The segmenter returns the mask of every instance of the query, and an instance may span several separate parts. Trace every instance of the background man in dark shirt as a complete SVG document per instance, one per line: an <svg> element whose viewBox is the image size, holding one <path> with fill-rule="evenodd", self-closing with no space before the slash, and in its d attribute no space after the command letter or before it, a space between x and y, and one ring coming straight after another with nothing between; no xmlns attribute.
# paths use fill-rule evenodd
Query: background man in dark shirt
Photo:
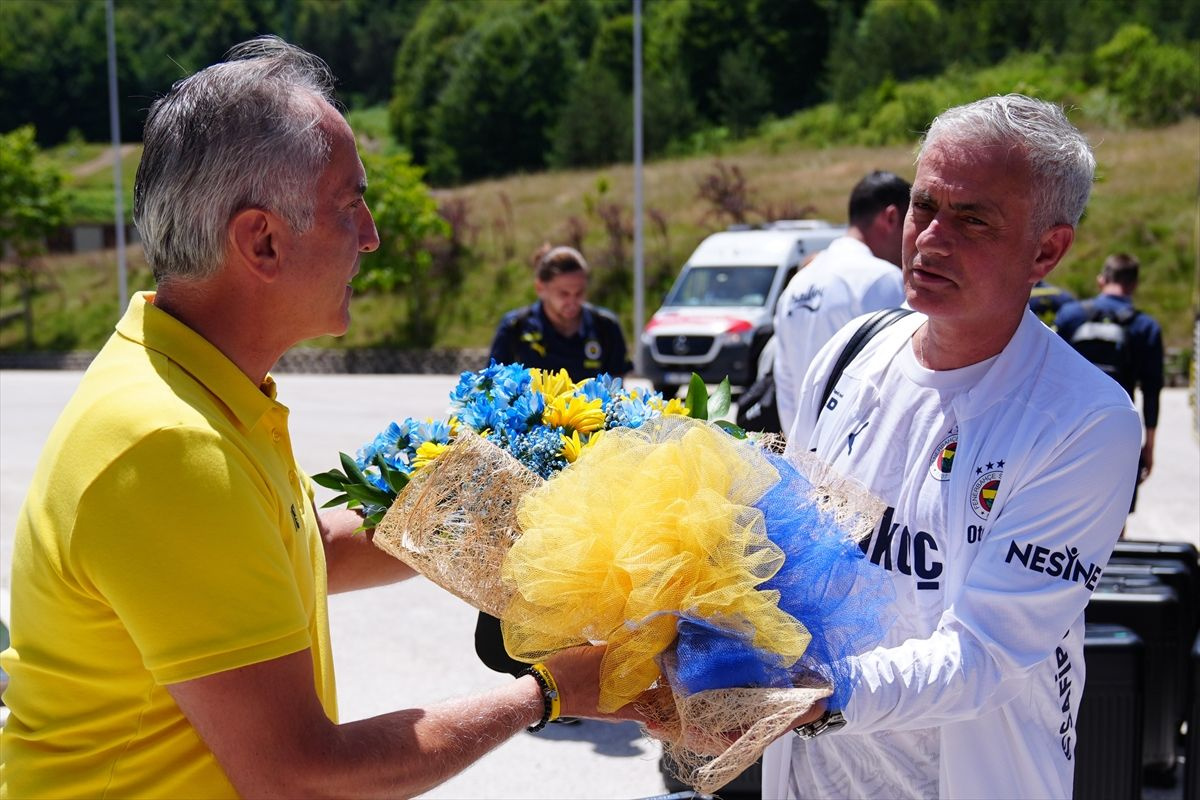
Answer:
<svg viewBox="0 0 1200 800"><path fill-rule="evenodd" d="M1155 435L1159 412L1159 395L1164 383L1164 352L1160 324L1151 316L1134 308L1133 300L1138 284L1140 262L1133 255L1118 253L1108 257L1097 280L1100 292L1095 298L1063 305L1055 320L1057 332L1087 356L1095 325L1101 325L1099 335L1103 336L1105 330L1115 333L1112 324L1121 327L1123 352L1116 363L1105 363L1114 359L1092 355L1088 357L1122 385L1132 398L1135 388L1140 388L1142 395L1142 414L1145 431L1144 443L1140 453L1138 483L1144 481L1152 471Z"/></svg>
<svg viewBox="0 0 1200 800"><path fill-rule="evenodd" d="M566 369L572 380L578 381L604 373L619 378L630 370L625 342L618 320L612 312L586 302L589 276L588 266L581 253L570 247L550 247L547 243L534 254L536 303L507 313L500 322L491 347L490 358L499 363L515 363L550 371Z"/></svg>

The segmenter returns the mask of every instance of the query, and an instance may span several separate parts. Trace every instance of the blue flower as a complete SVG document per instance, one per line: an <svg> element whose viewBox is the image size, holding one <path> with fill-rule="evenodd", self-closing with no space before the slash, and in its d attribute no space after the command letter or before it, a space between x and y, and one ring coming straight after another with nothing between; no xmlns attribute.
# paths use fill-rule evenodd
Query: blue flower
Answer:
<svg viewBox="0 0 1200 800"><path fill-rule="evenodd" d="M611 429L620 427L637 428L648 420L660 415L659 411L650 402L656 398L661 399L661 395L657 393L648 394L633 394L623 395L608 409L606 427Z"/></svg>
<svg viewBox="0 0 1200 800"><path fill-rule="evenodd" d="M448 421L442 420L428 420L421 422L413 420L405 420L411 423L411 427L408 433L408 447L415 456L416 449L426 442L430 441L445 444L449 442L451 437L451 431Z"/></svg>
<svg viewBox="0 0 1200 800"><path fill-rule="evenodd" d="M505 449L527 468L542 477L547 479L567 465L566 459L561 454L562 447L560 429L545 426L539 426L523 433L500 434L495 442Z"/></svg>
<svg viewBox="0 0 1200 800"><path fill-rule="evenodd" d="M606 414L614 401L624 395L622 379L613 377L606 373L602 373L594 378L585 382L579 391L588 400L601 399Z"/></svg>

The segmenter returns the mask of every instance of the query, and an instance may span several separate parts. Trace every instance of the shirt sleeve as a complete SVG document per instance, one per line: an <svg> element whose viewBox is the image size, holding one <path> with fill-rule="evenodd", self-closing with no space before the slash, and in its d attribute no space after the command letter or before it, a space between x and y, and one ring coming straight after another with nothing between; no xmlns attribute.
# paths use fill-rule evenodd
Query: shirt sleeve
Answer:
<svg viewBox="0 0 1200 800"><path fill-rule="evenodd" d="M774 377L776 404L782 430L786 436L797 414L797 402L800 383L787 342L788 337L786 312L790 296L786 289L776 306L774 318L775 348L772 371Z"/></svg>
<svg viewBox="0 0 1200 800"><path fill-rule="evenodd" d="M1137 354L1138 370L1138 381L1142 394L1143 416L1146 429L1156 429L1159 415L1160 393L1164 384L1164 349L1161 328L1154 320L1147 318L1146 333L1135 339L1141 346L1141 352Z"/></svg>
<svg viewBox="0 0 1200 800"><path fill-rule="evenodd" d="M492 360L500 364L510 364L516 361L515 352L513 345L513 334L512 329L515 323L510 315L505 315L498 326L492 342L489 354L489 364Z"/></svg>
<svg viewBox="0 0 1200 800"><path fill-rule="evenodd" d="M145 666L161 684L174 683L295 653L310 646L308 605L316 583L298 575L293 550L309 546L289 527L281 526L281 499L245 453L213 432L174 428L157 431L137 442L96 479L81 498L69 561L82 584L112 607L142 655Z"/></svg>
<svg viewBox="0 0 1200 800"><path fill-rule="evenodd" d="M622 377L632 370L632 366L629 361L626 343L619 322L615 319L602 315L598 315L608 330L607 341L604 350L603 366L602 370L614 377Z"/></svg>
<svg viewBox="0 0 1200 800"><path fill-rule="evenodd" d="M933 635L888 648L880 648L850 659L856 687L845 713L854 733L931 727L986 714L1013 699L1081 615L1123 525L1134 485L1141 426L1133 409L1114 406L1090 415L1060 442L1031 440L1021 477L991 527L959 590L948 601ZM1068 424L1066 419L1047 425L1047 429Z"/></svg>
<svg viewBox="0 0 1200 800"><path fill-rule="evenodd" d="M1059 336L1069 342L1082 321L1083 311L1082 305L1076 301L1065 303L1055 315L1054 327Z"/></svg>

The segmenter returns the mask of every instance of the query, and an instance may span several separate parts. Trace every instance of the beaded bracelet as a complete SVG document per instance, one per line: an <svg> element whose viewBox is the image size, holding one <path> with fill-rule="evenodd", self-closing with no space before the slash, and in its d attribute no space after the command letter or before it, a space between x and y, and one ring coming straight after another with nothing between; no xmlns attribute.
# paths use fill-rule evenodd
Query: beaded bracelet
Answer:
<svg viewBox="0 0 1200 800"><path fill-rule="evenodd" d="M528 727L529 732L536 732L542 730L547 724L560 716L561 708L561 700L557 685L552 675L544 664L537 663L532 665L521 674L529 674L537 681L543 698L544 708L542 718L534 725Z"/></svg>

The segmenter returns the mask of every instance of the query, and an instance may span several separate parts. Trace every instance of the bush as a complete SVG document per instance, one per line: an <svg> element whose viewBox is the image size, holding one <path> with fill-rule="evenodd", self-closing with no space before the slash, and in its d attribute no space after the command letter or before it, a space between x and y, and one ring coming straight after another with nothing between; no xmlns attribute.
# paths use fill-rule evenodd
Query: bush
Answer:
<svg viewBox="0 0 1200 800"><path fill-rule="evenodd" d="M1195 77L1200 73L1200 63L1194 46L1190 49L1159 43L1157 38L1148 28L1130 24L1122 27L1110 41L1095 50L1095 59L1102 82L1106 89L1115 96L1124 114L1134 124L1148 126L1165 125L1179 120L1188 114L1200 111L1200 85Z"/></svg>

